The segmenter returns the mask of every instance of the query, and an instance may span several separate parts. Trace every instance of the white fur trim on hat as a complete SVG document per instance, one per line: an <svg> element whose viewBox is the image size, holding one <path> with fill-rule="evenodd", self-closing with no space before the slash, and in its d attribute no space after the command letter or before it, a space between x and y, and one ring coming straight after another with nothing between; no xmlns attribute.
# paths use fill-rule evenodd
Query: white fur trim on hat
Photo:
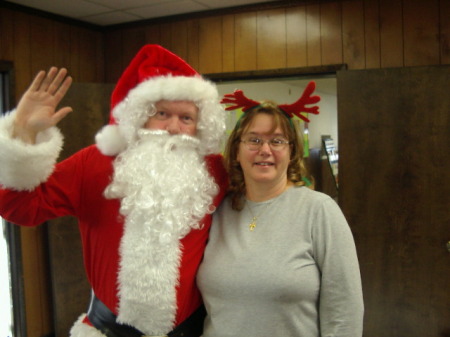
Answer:
<svg viewBox="0 0 450 337"><path fill-rule="evenodd" d="M168 100L173 101L186 100L194 102L199 109L199 121L197 127L197 137L201 142L200 152L205 155L219 152L225 135L225 120L226 114L224 108L220 105L218 92L215 84L200 77L174 76L160 76L142 82L129 92L128 96L113 109L112 113L119 127L120 140L121 144L117 146L119 137L116 133L101 136L101 143L97 139L97 146L103 154L114 155L120 153L123 149L136 140L138 130L142 128L150 116L149 111L151 105L161 100ZM116 149L117 153L109 150L112 148ZM111 147L109 143L116 144Z"/></svg>
<svg viewBox="0 0 450 337"><path fill-rule="evenodd" d="M96 144L99 149L103 154L108 156L112 156L116 155L121 152L126 148L126 141L120 132L118 125L106 125L95 135Z"/></svg>
<svg viewBox="0 0 450 337"><path fill-rule="evenodd" d="M55 164L63 145L63 137L59 130L55 127L50 128L42 132L37 135L36 144L28 144L18 139L12 138L13 123L15 116L15 110L0 118L0 184L4 187L20 191L25 190L32 190L42 183L46 181L54 169Z"/></svg>

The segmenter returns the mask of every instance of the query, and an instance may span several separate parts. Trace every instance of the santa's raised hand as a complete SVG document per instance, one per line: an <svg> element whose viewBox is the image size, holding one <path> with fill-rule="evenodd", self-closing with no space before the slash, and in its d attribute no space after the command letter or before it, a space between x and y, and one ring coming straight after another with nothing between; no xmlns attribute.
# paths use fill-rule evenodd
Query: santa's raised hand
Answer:
<svg viewBox="0 0 450 337"><path fill-rule="evenodd" d="M55 67L51 67L48 72L40 71L36 76L27 90L21 98L17 106L13 133L13 137L19 138L25 142L34 144L38 133L54 126L68 114L72 111L72 107L63 107L58 110L55 110L71 85L72 81L71 77L67 75L67 69L63 68L59 69Z"/></svg>

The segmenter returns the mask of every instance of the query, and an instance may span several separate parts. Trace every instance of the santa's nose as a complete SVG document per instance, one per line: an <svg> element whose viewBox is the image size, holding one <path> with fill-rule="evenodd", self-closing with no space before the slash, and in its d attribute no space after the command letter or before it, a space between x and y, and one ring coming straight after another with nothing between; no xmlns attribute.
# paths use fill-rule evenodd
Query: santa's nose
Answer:
<svg viewBox="0 0 450 337"><path fill-rule="evenodd" d="M182 131L181 130L178 119L179 118L173 117L168 122L166 129L171 135L178 134Z"/></svg>

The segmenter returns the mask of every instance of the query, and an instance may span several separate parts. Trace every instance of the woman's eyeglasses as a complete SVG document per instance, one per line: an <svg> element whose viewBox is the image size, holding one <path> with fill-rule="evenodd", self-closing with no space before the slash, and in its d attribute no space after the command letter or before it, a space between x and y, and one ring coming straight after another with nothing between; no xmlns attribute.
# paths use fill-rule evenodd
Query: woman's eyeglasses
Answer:
<svg viewBox="0 0 450 337"><path fill-rule="evenodd" d="M242 141L246 146L248 150L252 151L256 151L260 150L263 145L263 144L267 142L271 149L271 150L275 151L279 151L285 148L287 144L291 143L283 137L277 137L267 140L267 141L262 139L258 137L250 136L252 137L247 137L240 140Z"/></svg>

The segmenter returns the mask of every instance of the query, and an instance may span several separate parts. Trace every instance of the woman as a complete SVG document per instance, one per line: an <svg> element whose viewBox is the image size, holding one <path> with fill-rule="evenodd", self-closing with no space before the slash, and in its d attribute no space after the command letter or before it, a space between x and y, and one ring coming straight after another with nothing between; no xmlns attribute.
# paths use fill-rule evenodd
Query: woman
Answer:
<svg viewBox="0 0 450 337"><path fill-rule="evenodd" d="M230 108L243 107L245 112L229 138L225 154L226 165L230 176L230 189L228 195L214 215L209 241L197 278L207 311L203 337L262 337L267 336L294 337L360 337L362 333L363 303L359 267L353 237L344 216L334 200L305 186L304 179L307 173L303 164L303 150L300 137L291 119L292 110L318 113L317 108L305 108L305 104L315 103L320 99L316 96L310 97L315 85L310 84L297 107L284 105L278 106L272 102L257 102L248 100L240 91L228 96L223 102L237 104Z"/></svg>

